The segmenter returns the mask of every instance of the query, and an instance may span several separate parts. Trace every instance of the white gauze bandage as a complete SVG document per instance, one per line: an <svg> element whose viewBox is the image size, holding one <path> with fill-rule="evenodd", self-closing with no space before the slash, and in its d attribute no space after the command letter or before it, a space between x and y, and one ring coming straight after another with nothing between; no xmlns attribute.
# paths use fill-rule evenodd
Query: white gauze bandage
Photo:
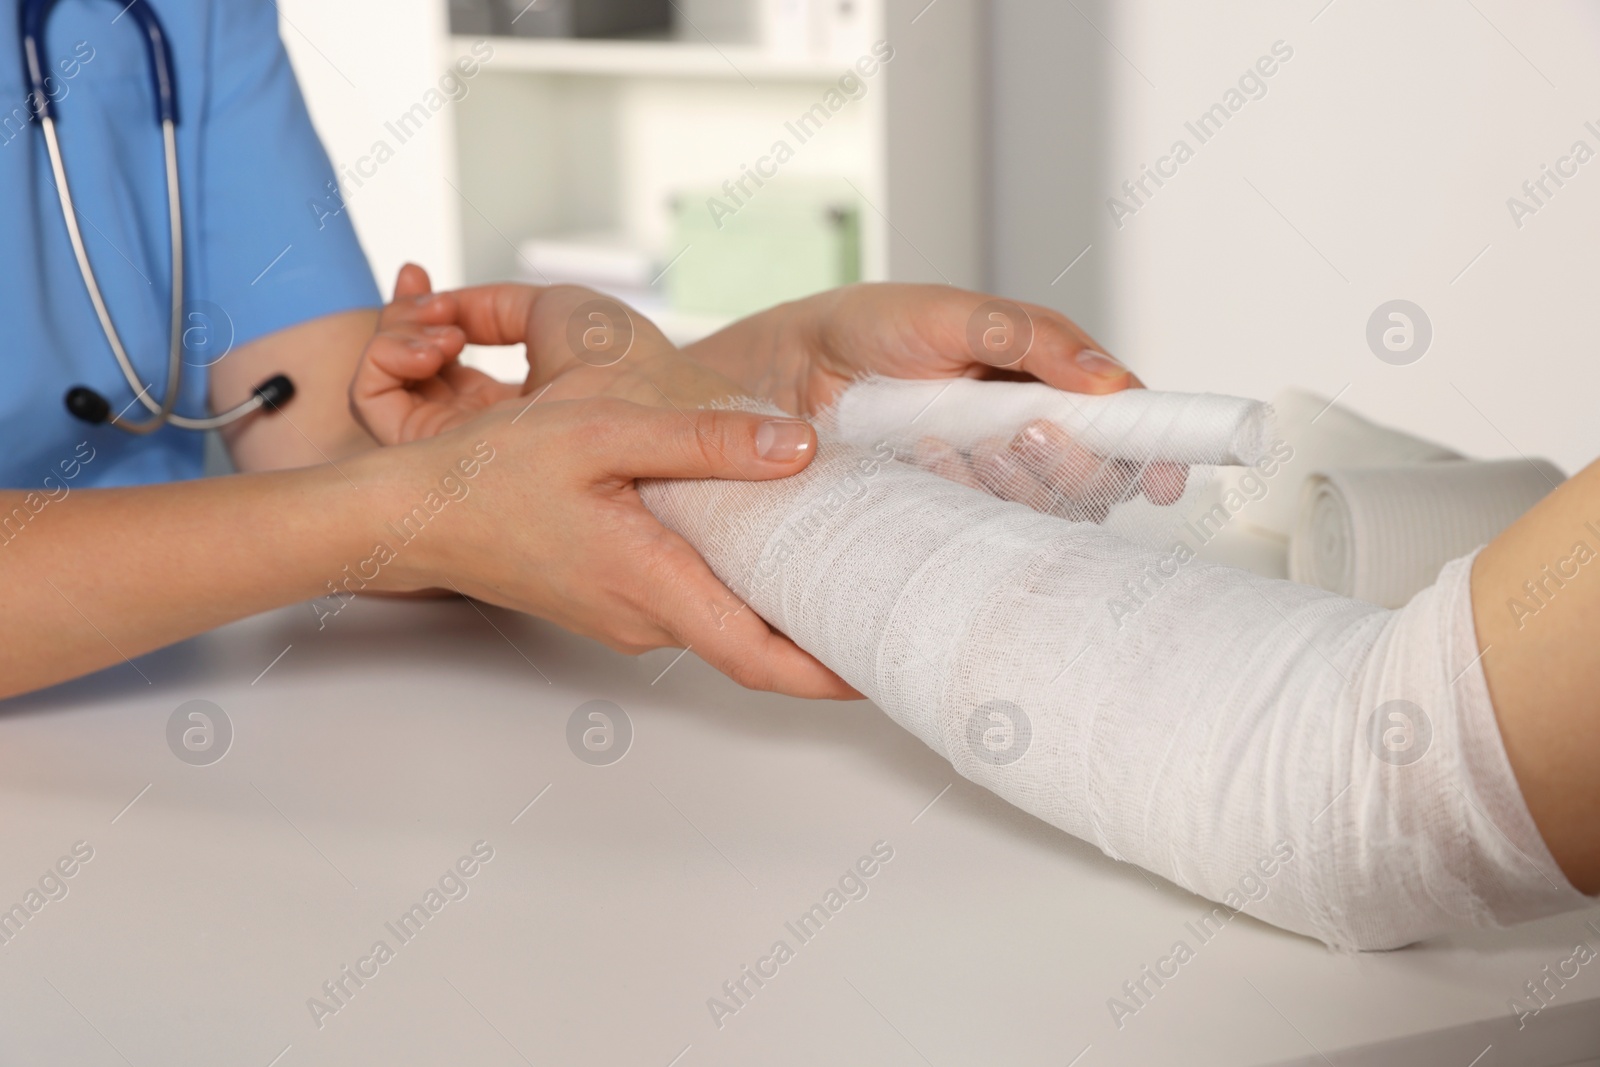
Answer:
<svg viewBox="0 0 1600 1067"><path fill-rule="evenodd" d="M1562 472L1545 460L1520 459L1492 461L1460 460L1365 468L1333 469L1315 473L1304 483L1300 513L1289 547L1289 575L1293 580L1387 607L1397 607L1435 580L1443 564L1493 539L1564 480Z"/></svg>
<svg viewBox="0 0 1600 1067"><path fill-rule="evenodd" d="M1112 518L1116 528L1135 538L1162 524L1143 504L1171 506L1204 485L1212 465L1253 463L1264 455L1269 443L1270 410L1259 402L1228 396L1140 391L1101 396L1070 394L1039 383L985 382L969 379L918 381L871 377L854 384L822 418L822 427L842 441L865 448L886 444L903 461L1045 513L1102 523Z"/></svg>
<svg viewBox="0 0 1600 1067"><path fill-rule="evenodd" d="M848 388L824 418L841 440L867 448L883 440L893 447L909 446L922 436L932 437L959 448L974 448L988 440L1009 438L1027 424L1038 421L1053 422L1079 444L1102 455L1187 465L1248 464L1260 456L1268 446L1271 427L1266 406L1256 401L1225 395L1144 391L1097 396L1068 393L1041 383L991 382L964 378L926 381L870 377Z"/></svg>
<svg viewBox="0 0 1600 1067"><path fill-rule="evenodd" d="M1212 900L1343 948L1390 948L1456 928L1513 922L1585 904L1551 859L1526 809L1504 753L1477 657L1465 559L1455 564L1400 612L1194 560L1188 551L1136 543L1092 523L1064 521L896 462L885 443L863 448L826 437L807 471L777 482L672 481L642 484L646 505L699 549L718 575L763 617L832 668L969 778L1054 825ZM1146 590L1130 609L1130 584Z"/></svg>

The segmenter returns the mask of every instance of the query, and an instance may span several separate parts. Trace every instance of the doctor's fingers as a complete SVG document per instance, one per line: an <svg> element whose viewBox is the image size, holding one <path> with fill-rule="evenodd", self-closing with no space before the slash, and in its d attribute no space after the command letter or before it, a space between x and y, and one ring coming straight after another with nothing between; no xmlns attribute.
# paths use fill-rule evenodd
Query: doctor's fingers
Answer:
<svg viewBox="0 0 1600 1067"><path fill-rule="evenodd" d="M677 348L651 320L624 304L594 290L582 286L560 285L545 289L531 308L527 328L528 357L531 370L530 385L539 386L553 377L581 365L601 371L623 373L658 356L676 354Z"/></svg>
<svg viewBox="0 0 1600 1067"><path fill-rule="evenodd" d="M452 292L434 293L427 270L414 263L406 263L398 272L391 301L380 310L378 330L402 331L422 326L453 324L459 315L459 308Z"/></svg>
<svg viewBox="0 0 1600 1067"><path fill-rule="evenodd" d="M591 560L587 568L609 591L602 600L628 599L633 609L619 612L615 624L594 621L584 628L612 645L629 651L666 644L692 649L713 666L746 687L817 698L850 699L858 694L786 637L775 632L727 589L693 548L649 513L638 496L635 480L653 478L707 478L761 480L785 477L805 468L816 451L814 428L802 420L720 410L678 411L607 398L555 403L544 409L537 425L558 435L552 443L566 442L577 483L622 506L602 527L599 536L607 541L604 561ZM640 620L649 620L665 637L639 631Z"/></svg>
<svg viewBox="0 0 1600 1067"><path fill-rule="evenodd" d="M432 293L431 279L425 268L414 262L406 262L398 271L393 291L393 301L398 303L403 301L408 303L417 302L417 298Z"/></svg>
<svg viewBox="0 0 1600 1067"><path fill-rule="evenodd" d="M364 362L369 364L375 381L380 374L383 380L398 384L408 382L423 382L433 378L459 357L466 344L465 334L458 327L451 325L419 325L398 329L380 329L369 344Z"/></svg>
<svg viewBox="0 0 1600 1067"><path fill-rule="evenodd" d="M494 283L453 290L439 295L448 299L452 322L463 330L469 343L483 345L506 345L523 343L529 340L530 325L535 308L551 287L514 283Z"/></svg>
<svg viewBox="0 0 1600 1067"><path fill-rule="evenodd" d="M495 405L516 400L521 390L515 385L499 381L477 369L463 366L456 360L460 350L460 337L397 349L397 340L380 334L370 344L350 388L350 406L356 420L382 445L400 444L431 437L467 422Z"/></svg>
<svg viewBox="0 0 1600 1067"><path fill-rule="evenodd" d="M369 342L348 388L350 408L357 421L379 442L389 446L432 434L419 432L411 423L418 409L431 402L439 402L438 392L452 393L457 390L439 378L441 370L460 369L455 362L465 341L454 327L419 327L410 330L377 332ZM444 426L434 426L431 432L437 433Z"/></svg>
<svg viewBox="0 0 1600 1067"><path fill-rule="evenodd" d="M461 332L472 343L491 345L521 343L524 339L529 312L543 288L513 283L504 283L435 292L425 269L414 263L406 263L398 273L392 300L382 309L378 330L404 331L427 326L450 326Z"/></svg>
<svg viewBox="0 0 1600 1067"><path fill-rule="evenodd" d="M639 607L672 637L663 643L693 651L711 666L747 688L815 699L857 699L860 694L785 635L776 632L750 607L729 591L688 543L663 527L648 553L638 560L642 564L635 588L642 591Z"/></svg>
<svg viewBox="0 0 1600 1067"><path fill-rule="evenodd" d="M543 421L569 448L575 476L590 484L630 488L634 480L653 478L711 478L737 480L764 480L787 477L805 468L815 455L817 440L814 428L805 420L735 411L658 407L607 397L549 403Z"/></svg>
<svg viewBox="0 0 1600 1067"><path fill-rule="evenodd" d="M550 564L535 569L529 594L500 601L541 615L629 655L667 646L692 650L713 667L748 688L818 699L853 699L857 694L831 671L772 628L718 579L696 550L646 508L633 482L641 477L771 477L771 468L743 461L741 470L724 457L754 444L753 437L740 444L746 418L730 419L728 431L706 430L718 443L700 454L699 435L691 428L689 442L671 443L684 419L675 412L609 399L557 403L529 415L551 438L532 441L535 451L567 452L550 460L569 468L537 491L541 511L536 522L549 536ZM641 454L637 444L653 440L662 447L654 454ZM591 446L600 450L599 458L577 454ZM712 422L737 413L715 412Z"/></svg>
<svg viewBox="0 0 1600 1067"><path fill-rule="evenodd" d="M595 290L573 285L535 286L517 283L500 283L459 289L439 296L450 300L451 323L461 328L468 343L483 345L526 344L530 367L529 386L541 385L576 362L602 367L615 365L632 354L654 353L674 348L647 318Z"/></svg>

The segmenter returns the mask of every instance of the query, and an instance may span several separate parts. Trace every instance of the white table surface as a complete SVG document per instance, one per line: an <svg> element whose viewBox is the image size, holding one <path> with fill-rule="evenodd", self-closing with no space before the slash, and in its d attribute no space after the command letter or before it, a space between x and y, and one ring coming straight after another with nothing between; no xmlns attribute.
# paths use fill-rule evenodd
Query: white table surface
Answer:
<svg viewBox="0 0 1600 1067"><path fill-rule="evenodd" d="M1106 1065L1295 1063L1557 1065L1600 1054L1600 961L1592 964L1519 1033L1506 1002L1581 939L1600 946L1583 913L1387 954L1346 956L1239 916L1118 1030L1106 1004L1208 909L1200 899L1110 859L975 788L870 705L809 703L741 691L694 658L663 650L632 660L533 620L468 604L356 601L319 631L307 606L270 613L58 689L0 704L0 907L17 900L77 841L95 853L0 951L0 1063L102 1065L516 1064L757 1065ZM570 713L595 697L617 702L635 725L631 750L610 767L581 763L564 740ZM168 716L191 698L216 702L236 731L227 756L207 767L181 763L165 740ZM810 943L801 945L785 928L879 840L895 855ZM480 839L495 857L406 945L385 928ZM706 1002L782 937L795 955L719 1030ZM318 1028L306 1001L382 938L395 955Z"/></svg>

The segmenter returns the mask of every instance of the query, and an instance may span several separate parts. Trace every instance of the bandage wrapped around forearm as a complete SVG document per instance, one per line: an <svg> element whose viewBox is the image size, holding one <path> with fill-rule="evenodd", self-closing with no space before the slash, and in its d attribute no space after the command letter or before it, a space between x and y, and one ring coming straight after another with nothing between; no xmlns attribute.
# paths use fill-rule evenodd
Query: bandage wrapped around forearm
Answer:
<svg viewBox="0 0 1600 1067"><path fill-rule="evenodd" d="M1502 747L1476 652L1464 560L1399 613L1195 560L1182 546L1145 548L1092 524L1062 521L892 461L891 450L826 441L806 472L778 482L659 482L642 485L644 500L666 525L685 536L738 595L970 778L1060 828L1211 899L1339 947L1386 948L1462 927L1509 923L1584 904L1553 862L1528 815Z"/></svg>

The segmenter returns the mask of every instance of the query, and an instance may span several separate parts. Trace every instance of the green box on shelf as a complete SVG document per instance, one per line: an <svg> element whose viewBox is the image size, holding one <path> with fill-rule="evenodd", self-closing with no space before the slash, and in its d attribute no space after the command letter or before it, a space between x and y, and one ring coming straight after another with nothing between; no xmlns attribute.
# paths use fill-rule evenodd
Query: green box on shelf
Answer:
<svg viewBox="0 0 1600 1067"><path fill-rule="evenodd" d="M673 308L683 313L738 317L787 301L860 280L860 212L854 196L828 183L775 185L755 189L740 205L723 190L684 192L674 205L674 248L685 250L665 274L665 283Z"/></svg>

